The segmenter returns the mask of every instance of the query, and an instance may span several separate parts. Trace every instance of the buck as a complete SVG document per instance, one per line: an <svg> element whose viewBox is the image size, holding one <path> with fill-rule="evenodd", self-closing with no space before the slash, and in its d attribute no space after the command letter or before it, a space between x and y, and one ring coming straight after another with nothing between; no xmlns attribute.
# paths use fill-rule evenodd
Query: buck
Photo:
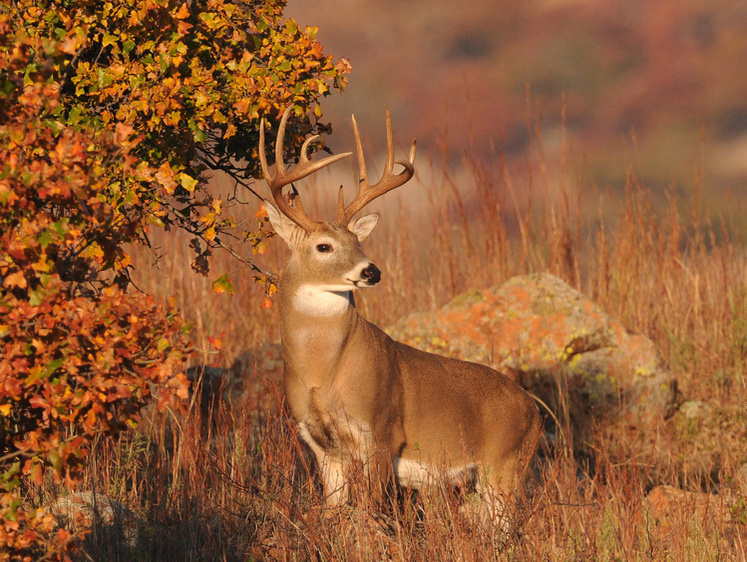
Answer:
<svg viewBox="0 0 747 562"><path fill-rule="evenodd" d="M301 438L308 444L319 462L327 505L338 505L348 500L350 467L364 465L368 476L386 485L394 476L400 485L418 488L440 477L461 486L468 482L491 507L494 516L524 476L541 434L540 416L532 399L520 386L502 374L485 366L430 354L392 340L384 331L358 315L352 292L377 285L382 272L363 254L360 244L368 237L380 218L376 213L354 218L368 203L409 181L414 174L415 140L407 161L395 161L390 114L386 112L387 149L385 170L379 183L370 185L355 117L353 123L360 180L357 196L346 207L340 187L337 222L315 221L308 216L298 196L288 202L282 188L352 154L337 154L315 162L308 159L308 146L317 136L305 139L297 167L288 170L283 162L284 135L291 108L281 118L277 135L273 171L268 166L265 153L265 124L261 122L259 152L262 170L275 204L264 201L273 230L290 246L291 255L278 281L285 397ZM395 175L395 163L404 169Z"/></svg>

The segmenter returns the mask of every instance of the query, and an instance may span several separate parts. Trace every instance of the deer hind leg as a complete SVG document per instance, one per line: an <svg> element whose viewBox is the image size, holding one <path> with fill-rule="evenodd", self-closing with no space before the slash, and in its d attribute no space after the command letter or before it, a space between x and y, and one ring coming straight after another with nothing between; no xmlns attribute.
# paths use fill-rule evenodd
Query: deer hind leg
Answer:
<svg viewBox="0 0 747 562"><path fill-rule="evenodd" d="M513 467L503 467L503 470L497 471L489 467L479 466L474 483L473 492L466 497L461 511L476 523L495 525L504 535L508 535L511 528L511 506L514 499L513 491L515 487L516 476Z"/></svg>
<svg viewBox="0 0 747 562"><path fill-rule="evenodd" d="M505 490L505 487L498 484L492 479L488 478L486 482L481 482L477 489L481 506L481 516L484 521L489 521L496 525L505 535L510 531L510 521L509 498Z"/></svg>

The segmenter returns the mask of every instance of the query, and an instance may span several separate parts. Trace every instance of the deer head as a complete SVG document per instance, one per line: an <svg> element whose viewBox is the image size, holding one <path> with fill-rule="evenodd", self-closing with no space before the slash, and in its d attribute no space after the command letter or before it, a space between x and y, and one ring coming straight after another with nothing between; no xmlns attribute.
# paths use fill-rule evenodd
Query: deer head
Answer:
<svg viewBox="0 0 747 562"><path fill-rule="evenodd" d="M335 223L314 220L308 216L298 195L287 197L282 193L284 187L350 155L349 151L313 162L308 159L308 146L317 136L311 136L303 142L299 164L289 171L283 161L283 144L290 108L287 108L281 119L275 149L275 161L272 171L267 163L265 153L264 119L260 127L260 162L275 205L265 201L270 220L277 234L286 241L294 253L285 272L297 271L298 282L313 284L317 292L340 292L372 286L380 280L382 272L360 251L360 243L367 238L377 223L380 215L373 213L354 219L355 215L374 199L407 182L413 175L416 144L413 140L409 161L395 161L391 119L388 109L386 113L387 147L387 162L382 178L374 185L370 185L357 124L353 116L353 123L359 172L359 189L355 199L346 207L344 203L342 186L338 193L338 215ZM396 163L405 169L396 175L393 170Z"/></svg>

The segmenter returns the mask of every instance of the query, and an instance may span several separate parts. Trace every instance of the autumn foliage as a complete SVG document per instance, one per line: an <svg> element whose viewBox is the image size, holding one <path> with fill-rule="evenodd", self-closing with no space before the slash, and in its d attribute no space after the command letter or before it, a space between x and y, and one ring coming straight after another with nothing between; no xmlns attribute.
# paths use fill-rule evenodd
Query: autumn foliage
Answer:
<svg viewBox="0 0 747 562"><path fill-rule="evenodd" d="M173 310L132 289L129 282L127 244L148 242L149 229L175 226L191 233L197 271L207 272L210 251L232 239L261 240L262 232L241 232L229 214L230 205L210 195L205 186L209 170L222 170L246 187L254 175L258 118L294 103L299 114L320 115L318 98L343 85L347 64L324 56L312 30L302 30L282 16L283 2L235 3L217 1L184 3L161 0L98 2L37 2L22 0L0 9L0 495L0 546L13 558L64 557L72 535L59 528L45 508L29 504L28 490L48 479L74 487L92 440L99 434L114 434L137 423L139 411L154 394L162 406L187 397L184 359L190 354L189 329ZM295 135L324 126L308 122Z"/></svg>
<svg viewBox="0 0 747 562"><path fill-rule="evenodd" d="M294 21L282 18L284 2L270 1L248 3L217 0L184 3L165 0L122 0L114 2L44 2L21 0L11 23L16 26L15 38L37 42L46 38L56 40L57 57L47 62L36 60L31 65L52 64L53 84L63 103L54 113L58 121L77 130L109 131L133 128L139 140L132 153L148 164L148 189L138 190L127 184L114 186L112 194L138 222L183 228L196 236L194 268L206 273L209 248L227 245L234 236L256 239L256 233L231 232L235 223L226 213L227 202L214 199L204 188L210 172L227 173L239 187L252 189L250 180L259 173L257 154L259 118L274 116L293 104L299 117L308 114L307 120L297 119L288 147L313 130L326 131L330 127L311 121L321 116L319 98L344 85L349 63L324 55L312 29L300 29ZM144 238L142 230L132 237Z"/></svg>

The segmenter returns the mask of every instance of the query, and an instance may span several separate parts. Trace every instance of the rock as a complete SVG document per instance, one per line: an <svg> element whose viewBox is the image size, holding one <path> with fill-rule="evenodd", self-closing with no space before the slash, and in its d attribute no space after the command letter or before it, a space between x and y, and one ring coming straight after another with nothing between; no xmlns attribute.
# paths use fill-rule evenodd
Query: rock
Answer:
<svg viewBox="0 0 747 562"><path fill-rule="evenodd" d="M694 519L701 524L705 522L739 523L738 514L733 508L737 503L734 498L726 494L717 495L713 494L686 491L669 485L660 485L653 488L647 495L644 501L644 506L648 514L653 520L665 533L673 531L679 526L686 525Z"/></svg>
<svg viewBox="0 0 747 562"><path fill-rule="evenodd" d="M278 381L282 380L283 366L281 343L268 343L249 351L245 351L236 358L230 369L232 377L236 380L245 381L258 378L254 375L261 372L264 375L268 375L274 380Z"/></svg>
<svg viewBox="0 0 747 562"><path fill-rule="evenodd" d="M711 416L714 409L710 405L698 400L688 400L681 404L678 411L688 420L694 420Z"/></svg>
<svg viewBox="0 0 747 562"><path fill-rule="evenodd" d="M666 424L670 438L678 445L669 453L678 471L691 477L726 481L743 478L747 489L747 470L741 478L741 467L747 460L747 409L740 403L731 404L715 401L709 403L698 400L688 400L683 402Z"/></svg>
<svg viewBox="0 0 747 562"><path fill-rule="evenodd" d="M600 307L558 278L549 274L534 274L514 277L501 286L481 291L472 290L458 296L441 309L431 313L416 313L400 320L387 330L393 338L426 351L486 364L513 377L544 401L557 413L566 405L573 423L580 428L589 426L589 417L609 416L635 426L670 415L674 406L675 378L663 368L653 343L649 339L630 332L602 311ZM568 389L560 394L558 388Z"/></svg>
<svg viewBox="0 0 747 562"><path fill-rule="evenodd" d="M261 386L268 377L278 381L282 378L283 367L280 344L265 344L257 348L241 353L229 368L206 366L193 366L186 371L191 384L191 391L199 390L199 402L203 420L216 419L221 410L221 405L225 405L229 410L239 407L244 407L250 394L261 394ZM260 372L262 376L257 376Z"/></svg>
<svg viewBox="0 0 747 562"><path fill-rule="evenodd" d="M101 541L104 534L107 542L116 541L110 546L125 550L135 548L139 538L138 519L126 506L106 496L92 492L76 492L58 499L50 506L50 511L57 519L62 526L74 532L78 533L84 530L92 530L86 537L86 541Z"/></svg>
<svg viewBox="0 0 747 562"><path fill-rule="evenodd" d="M230 382L227 378L228 370L220 367L202 366L196 366L188 369L186 374L190 384L190 393L199 392L199 404L203 422L209 419L213 416L219 413L221 401L230 395Z"/></svg>

